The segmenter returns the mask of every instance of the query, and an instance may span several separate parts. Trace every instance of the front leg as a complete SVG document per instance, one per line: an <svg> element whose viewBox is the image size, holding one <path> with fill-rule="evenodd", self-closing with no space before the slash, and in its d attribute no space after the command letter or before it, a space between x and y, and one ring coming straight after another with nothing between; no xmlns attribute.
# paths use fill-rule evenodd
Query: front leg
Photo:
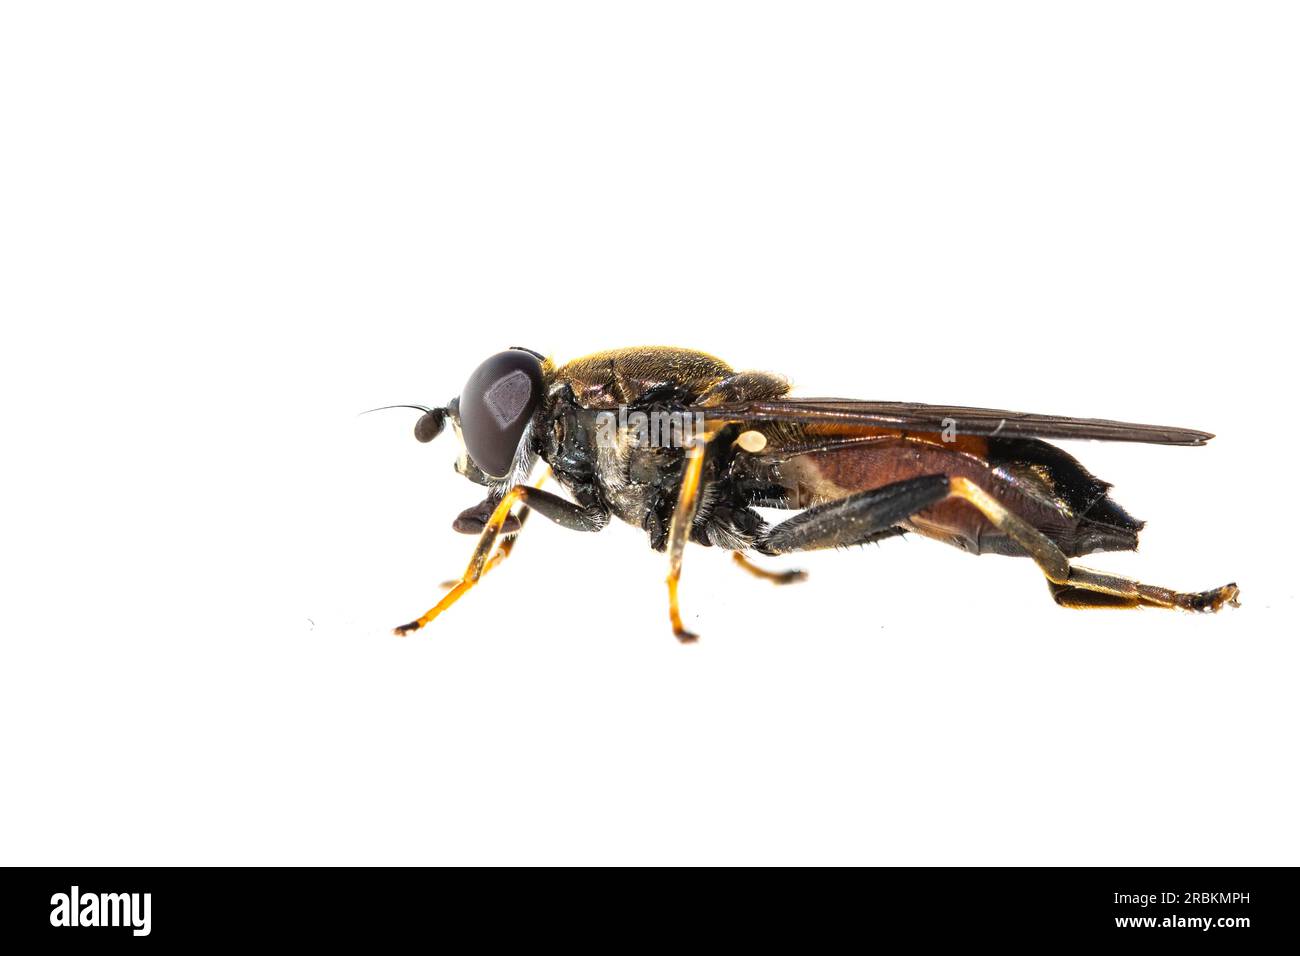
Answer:
<svg viewBox="0 0 1300 956"><path fill-rule="evenodd" d="M528 486L517 486L524 489L518 498L525 506L516 520L515 515L508 516L500 534L513 534L520 528L526 511L533 510L557 524L571 530L595 532L602 529L609 522L609 512L590 497L581 503L574 503L552 493ZM470 534L482 534L499 503L489 499L462 512L452 524L455 531Z"/></svg>
<svg viewBox="0 0 1300 956"><path fill-rule="evenodd" d="M520 526L528 510L535 511L562 526L576 530L599 531L608 521L609 513L594 503L583 506L533 487L518 484L504 495L487 520L466 571L441 601L418 619L398 627L393 632L398 636L404 636L426 625L454 603L476 584L489 567L498 562L496 558L489 564L489 559L515 504L522 503Z"/></svg>

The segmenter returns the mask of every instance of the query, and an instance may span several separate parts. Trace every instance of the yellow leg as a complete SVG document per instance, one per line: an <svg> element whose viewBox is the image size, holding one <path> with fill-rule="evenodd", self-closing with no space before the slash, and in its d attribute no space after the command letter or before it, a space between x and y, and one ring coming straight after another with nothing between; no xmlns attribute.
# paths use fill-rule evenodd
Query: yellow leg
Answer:
<svg viewBox="0 0 1300 956"><path fill-rule="evenodd" d="M1054 583L1065 583L1069 578L1071 570L1067 557L1046 535L1006 509L990 495L977 485L966 478L958 477L950 479L951 496L966 500L977 508L997 527L1006 533L1036 561L1048 579Z"/></svg>
<svg viewBox="0 0 1300 956"><path fill-rule="evenodd" d="M681 617L678 596L682 557L699 504L699 493L704 462L708 445L717 432L712 430L707 430L701 434L687 451L686 463L668 535L669 571L667 579L670 618L674 635L683 643L695 642L698 636L684 628Z"/></svg>
<svg viewBox="0 0 1300 956"><path fill-rule="evenodd" d="M483 569L480 577L485 575L503 562L511 553L521 530L531 512L530 508L522 506L516 516L519 523L518 529L512 533L501 538L500 544L496 551ZM452 589L460 583L461 579L453 579L440 582L439 587L445 590Z"/></svg>
<svg viewBox="0 0 1300 956"><path fill-rule="evenodd" d="M502 528L514 504L527 494L528 486L518 485L511 489L497 505L485 526L466 571L437 604L418 619L398 627L393 632L398 636L404 636L421 628L433 620L474 586L488 569L503 561L513 545L513 537L502 543L502 552L489 560Z"/></svg>
<svg viewBox="0 0 1300 956"><path fill-rule="evenodd" d="M494 568L501 564L511 553L519 535L531 512L528 506L524 504L516 515L518 522L518 528L511 534L502 539L499 547L488 563L484 567L480 576L485 575ZM457 586L461 579L452 579L440 583L439 587L445 590L451 589ZM546 469L540 476L533 487L540 488L551 474L550 469Z"/></svg>
<svg viewBox="0 0 1300 956"><path fill-rule="evenodd" d="M781 585L807 580L807 572L800 569L789 569L782 571L773 571L765 569L749 560L742 552L732 552L733 561L741 568L755 577Z"/></svg>

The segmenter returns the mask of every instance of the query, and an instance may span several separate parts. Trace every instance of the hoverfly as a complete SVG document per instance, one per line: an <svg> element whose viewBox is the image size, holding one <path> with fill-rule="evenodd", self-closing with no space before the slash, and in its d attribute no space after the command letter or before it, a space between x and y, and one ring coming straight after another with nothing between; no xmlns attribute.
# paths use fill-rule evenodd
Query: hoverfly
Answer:
<svg viewBox="0 0 1300 956"><path fill-rule="evenodd" d="M1109 497L1109 485L1093 476L1075 458L1042 439L1092 439L1197 446L1214 436L1197 430L954 406L792 397L786 379L766 372L737 371L709 354L670 346L603 351L560 365L532 350L514 348L491 356L473 372L459 396L444 407L404 406L424 412L414 428L417 439L428 443L450 422L462 445L456 471L488 490L485 499L456 517L453 529L479 537L467 569L434 608L394 632L405 636L434 620L507 557L530 511L575 531L599 532L613 516L646 530L651 548L668 553L668 609L673 632L683 643L697 639L683 625L677 597L683 553L688 541L729 550L742 568L780 584L800 579L802 571L768 571L751 562L749 554L769 556L868 543L912 532L968 551L1028 557L1039 566L1058 605L1074 608L1159 607L1211 612L1238 601L1235 583L1200 592L1179 592L1071 564L1070 559L1094 552L1134 550L1142 524ZM539 460L546 464L568 498L529 483ZM771 525L755 509L761 507L798 512Z"/></svg>

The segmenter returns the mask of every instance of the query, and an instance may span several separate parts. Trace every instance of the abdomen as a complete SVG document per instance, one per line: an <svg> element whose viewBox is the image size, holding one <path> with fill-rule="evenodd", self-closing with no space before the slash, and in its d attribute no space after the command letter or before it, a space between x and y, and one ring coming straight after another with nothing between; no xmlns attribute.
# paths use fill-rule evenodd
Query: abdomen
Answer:
<svg viewBox="0 0 1300 956"><path fill-rule="evenodd" d="M968 478L993 495L1000 503L1050 537L1071 558L1096 551L1134 550L1142 523L1129 515L1108 496L1109 485L1092 476L1076 459L1056 447L1034 439L990 439L962 437L948 444L935 437L885 436L859 444L800 455L775 465L774 476L790 493L788 507L803 508L911 478L933 474ZM901 527L971 552L1022 555L1021 549L992 525L977 509L962 500L948 500L919 513Z"/></svg>

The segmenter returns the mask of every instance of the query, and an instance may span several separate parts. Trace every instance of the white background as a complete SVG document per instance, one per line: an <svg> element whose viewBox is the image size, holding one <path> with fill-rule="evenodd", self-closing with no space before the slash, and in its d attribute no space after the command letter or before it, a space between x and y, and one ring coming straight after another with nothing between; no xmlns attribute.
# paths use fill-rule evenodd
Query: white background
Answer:
<svg viewBox="0 0 1300 956"><path fill-rule="evenodd" d="M7 4L0 19L0 239L3 415L0 861L26 864L455 863L1297 864L1298 854L1294 361L1300 209L1297 20L1286 3L689 4ZM473 546L448 525L480 492L452 472L454 438L418 445L411 412L355 413L388 402L445 403L486 355L518 343L566 359L604 346L684 344L791 376L804 393L954 402L1202 427L1220 436L1201 449L1088 444L1071 447L1147 525L1141 554L1096 555L1088 564L1185 589L1240 582L1244 607L1212 617L1162 612L1071 612L1055 607L1033 565L911 540L799 559L812 580L782 591L738 573L717 551L688 551L682 601L702 643L680 648L667 629L662 558L626 525L587 537L534 520L509 563L424 633L401 641L389 629L425 610Z"/></svg>

